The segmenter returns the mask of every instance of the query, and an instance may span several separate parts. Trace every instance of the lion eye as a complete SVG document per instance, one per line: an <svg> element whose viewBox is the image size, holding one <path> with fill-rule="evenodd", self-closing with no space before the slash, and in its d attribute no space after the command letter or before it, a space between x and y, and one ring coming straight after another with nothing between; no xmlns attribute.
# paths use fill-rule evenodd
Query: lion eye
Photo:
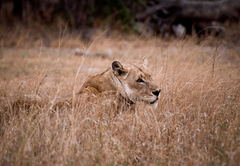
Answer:
<svg viewBox="0 0 240 166"><path fill-rule="evenodd" d="M140 78L136 81L139 83L144 82L144 80Z"/></svg>

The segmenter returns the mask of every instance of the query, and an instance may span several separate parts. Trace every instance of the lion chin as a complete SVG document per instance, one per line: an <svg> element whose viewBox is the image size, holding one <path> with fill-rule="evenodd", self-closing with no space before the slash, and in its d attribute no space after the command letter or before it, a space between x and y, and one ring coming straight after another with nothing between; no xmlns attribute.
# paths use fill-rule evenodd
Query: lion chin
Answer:
<svg viewBox="0 0 240 166"><path fill-rule="evenodd" d="M80 89L76 94L82 94L82 93L94 95L94 96L98 97L99 94L110 92L116 96L119 104L118 103L117 109L124 104L120 102L123 102L128 105L134 105L138 101L143 101L149 105L157 107L159 95L161 90L153 80L147 68L147 61L145 57L142 61L133 64L129 63L124 64L118 61L113 61L111 66L112 67L101 73L93 75L87 78L83 85Z"/></svg>

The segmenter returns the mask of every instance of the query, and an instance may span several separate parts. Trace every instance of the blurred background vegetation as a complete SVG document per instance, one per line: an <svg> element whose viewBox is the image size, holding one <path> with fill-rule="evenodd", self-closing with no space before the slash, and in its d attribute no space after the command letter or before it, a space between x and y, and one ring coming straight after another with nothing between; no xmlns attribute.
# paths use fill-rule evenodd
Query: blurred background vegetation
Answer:
<svg viewBox="0 0 240 166"><path fill-rule="evenodd" d="M134 25L134 19L137 13L144 11L148 3L156 3L160 0L123 0L119 1L103 0L100 1L96 0L2 0L0 3L0 23L5 25L12 26L17 23L22 23L27 26L38 23L50 26L55 26L61 24L62 22L67 23L69 28L76 28L101 27L108 27L124 31L129 31ZM212 1L217 1L215 0L209 0Z"/></svg>
<svg viewBox="0 0 240 166"><path fill-rule="evenodd" d="M56 31L55 36L59 37L59 31L67 30L82 35L83 40L90 41L96 29L112 31L116 30L121 32L141 34L143 36L155 35L159 34L166 39L171 36L183 38L186 34L192 36L197 35L202 38L211 34L224 36L229 35L233 39L233 43L239 43L240 35L239 31L240 7L240 0L211 0L207 1L185 0L123 0L119 1L103 0L100 1L96 0L2 0L0 3L0 38L6 37L12 29L15 33L20 33L19 30L25 28L31 33L29 29L34 29L38 33L33 32L29 36L38 34L43 38L45 46L49 37L47 31L51 32L52 37ZM227 22L227 27L234 27L229 32L225 31L226 26L222 26ZM229 22L238 22L234 26ZM17 32L13 30L18 28ZM7 38L16 38L16 36ZM219 18L215 18L219 14ZM156 11L151 13L154 9Z"/></svg>
<svg viewBox="0 0 240 166"><path fill-rule="evenodd" d="M101 1L95 0L78 0L80 1L72 0L2 0L0 4L1 4L1 24L7 24L8 26L12 26L17 23L23 23L25 26L37 23L44 24L50 26L55 26L60 24L63 22L68 23L69 28L76 28L99 27L107 27L116 28L124 31L128 31L133 24L134 13L139 12L142 8L146 1L142 0L124 0L120 1L102 0Z"/></svg>

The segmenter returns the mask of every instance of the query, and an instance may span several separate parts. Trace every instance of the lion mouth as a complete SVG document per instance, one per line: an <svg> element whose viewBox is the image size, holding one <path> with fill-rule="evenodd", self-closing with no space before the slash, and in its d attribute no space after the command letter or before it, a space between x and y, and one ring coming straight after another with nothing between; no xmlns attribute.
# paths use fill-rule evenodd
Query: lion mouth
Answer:
<svg viewBox="0 0 240 166"><path fill-rule="evenodd" d="M143 97L136 99L139 101L141 101L147 104L151 105L155 104L158 100L159 98L155 96L150 96L152 97Z"/></svg>
<svg viewBox="0 0 240 166"><path fill-rule="evenodd" d="M158 98L157 99L149 103L152 104L153 104L157 102Z"/></svg>
<svg viewBox="0 0 240 166"><path fill-rule="evenodd" d="M150 102L150 101L143 100L144 102L151 105L156 103L158 100L158 98L154 99L156 100Z"/></svg>

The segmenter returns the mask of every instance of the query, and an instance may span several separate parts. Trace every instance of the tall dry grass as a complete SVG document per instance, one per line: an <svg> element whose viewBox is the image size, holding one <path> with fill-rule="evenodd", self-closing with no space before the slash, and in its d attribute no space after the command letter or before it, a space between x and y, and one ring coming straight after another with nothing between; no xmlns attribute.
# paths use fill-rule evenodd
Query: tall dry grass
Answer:
<svg viewBox="0 0 240 166"><path fill-rule="evenodd" d="M0 106L0 165L7 165L238 165L240 161L240 88L239 47L228 47L223 43L213 46L208 46L212 40L210 36L201 45L195 45L193 40L174 40L167 42L157 38L144 39L133 37L124 38L120 37L114 38L106 38L100 33L91 45L86 46L77 39L70 35L52 43L58 43L59 48L78 47L91 51L111 49L114 58L126 62L135 62L143 56L147 56L154 80L162 89L158 107L154 109L140 102L137 107L135 112L121 112L114 118L112 103L103 98L90 103L83 98L78 99L75 106L65 104L61 107L51 108L54 98L68 94L72 94L73 90L79 88L87 76L98 71L103 71L111 65L112 60L95 57L77 57L69 53L43 49L40 41L38 47L28 48L4 48L4 42L1 50L0 73L0 94L2 99L10 99L1 101ZM19 96L26 94L36 94L48 100L44 103L19 104L15 99ZM78 69L79 73L76 79Z"/></svg>

